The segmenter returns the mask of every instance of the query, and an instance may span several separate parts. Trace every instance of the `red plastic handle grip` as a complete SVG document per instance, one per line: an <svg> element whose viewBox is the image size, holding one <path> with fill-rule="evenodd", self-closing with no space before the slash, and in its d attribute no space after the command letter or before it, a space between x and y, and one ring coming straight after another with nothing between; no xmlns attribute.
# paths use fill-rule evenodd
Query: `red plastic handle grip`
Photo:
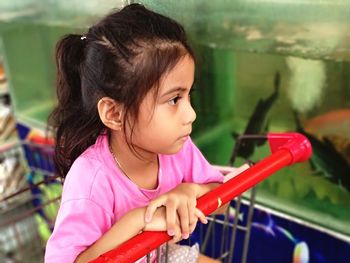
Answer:
<svg viewBox="0 0 350 263"><path fill-rule="evenodd" d="M252 187L280 169L288 165L307 160L312 155L312 149L310 143L305 136L297 133L286 133L280 134L275 133L267 135L273 154L262 160L250 168L221 185L212 191L204 195L197 200L197 208L201 210L205 215L209 215L222 205L228 202L248 189ZM103 254L96 259L89 262L98 263L127 263L136 261L171 239L166 231L160 232L146 231L136 236L112 250Z"/></svg>

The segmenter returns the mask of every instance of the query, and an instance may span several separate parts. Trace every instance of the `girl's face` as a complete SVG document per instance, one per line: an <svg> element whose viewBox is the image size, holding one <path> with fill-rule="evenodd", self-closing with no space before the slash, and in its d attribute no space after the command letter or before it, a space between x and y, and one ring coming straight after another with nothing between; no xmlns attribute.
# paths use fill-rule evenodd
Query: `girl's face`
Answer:
<svg viewBox="0 0 350 263"><path fill-rule="evenodd" d="M162 77L160 84L158 95L155 102L153 91L149 92L141 103L139 111L139 116L136 123L132 141L133 145L139 150L152 153L173 154L180 150L192 131L192 124L196 118L196 114L190 103L190 93L194 80L194 74L195 68L193 59L187 55L180 60L172 70Z"/></svg>

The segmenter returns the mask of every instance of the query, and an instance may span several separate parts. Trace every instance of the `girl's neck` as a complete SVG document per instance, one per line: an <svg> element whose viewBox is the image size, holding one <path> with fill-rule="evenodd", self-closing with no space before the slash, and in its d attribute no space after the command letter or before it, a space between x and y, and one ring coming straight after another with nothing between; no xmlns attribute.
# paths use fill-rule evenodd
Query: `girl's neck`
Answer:
<svg viewBox="0 0 350 263"><path fill-rule="evenodd" d="M134 183L140 187L144 188L153 189L157 187L158 181L158 170L159 166L158 161L158 154L149 152L136 148L137 152L140 156L136 155L134 151L130 149L125 140L122 136L114 136L109 137L109 142L112 153L117 160L118 163L116 164L121 171Z"/></svg>

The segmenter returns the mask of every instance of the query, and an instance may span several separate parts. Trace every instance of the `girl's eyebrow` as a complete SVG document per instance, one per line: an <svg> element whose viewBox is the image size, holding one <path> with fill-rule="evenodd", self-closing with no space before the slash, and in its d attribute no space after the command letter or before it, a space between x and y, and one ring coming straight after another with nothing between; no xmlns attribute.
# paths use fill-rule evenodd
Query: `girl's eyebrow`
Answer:
<svg viewBox="0 0 350 263"><path fill-rule="evenodd" d="M174 88L173 88L167 91L160 95L161 98L173 93L180 92L186 92L187 90L186 88L180 87L176 87Z"/></svg>

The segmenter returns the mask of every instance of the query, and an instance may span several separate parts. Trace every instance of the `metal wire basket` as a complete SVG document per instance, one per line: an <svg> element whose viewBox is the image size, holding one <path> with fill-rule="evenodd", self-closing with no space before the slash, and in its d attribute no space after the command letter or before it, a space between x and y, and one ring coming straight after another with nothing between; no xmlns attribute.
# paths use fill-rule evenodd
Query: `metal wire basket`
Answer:
<svg viewBox="0 0 350 263"><path fill-rule="evenodd" d="M55 173L52 159L53 155L52 145L29 142L20 142L0 151L0 160L2 163L1 185L3 186L0 196L0 262L43 262L44 248L47 239L51 232L59 204L61 189L61 183L58 176Z"/></svg>

